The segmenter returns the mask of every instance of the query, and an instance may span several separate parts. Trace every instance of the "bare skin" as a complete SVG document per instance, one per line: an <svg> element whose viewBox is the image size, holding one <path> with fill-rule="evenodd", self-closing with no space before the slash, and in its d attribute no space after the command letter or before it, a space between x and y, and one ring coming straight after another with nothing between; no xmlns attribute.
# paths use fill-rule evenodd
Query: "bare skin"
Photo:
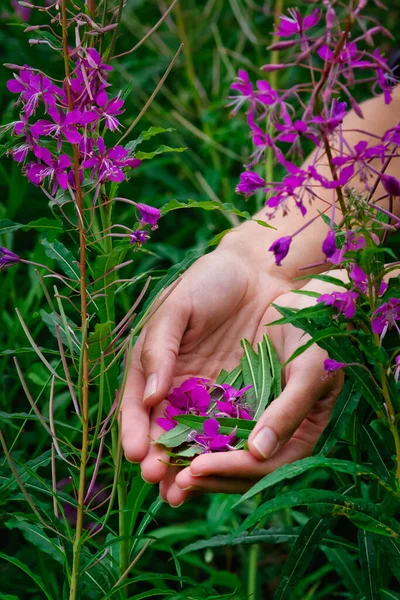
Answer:
<svg viewBox="0 0 400 600"><path fill-rule="evenodd" d="M161 432L155 420L165 411L164 398L171 387L194 375L213 379L222 368L231 369L237 365L241 354L239 340L244 337L255 342L266 332L265 324L275 319L276 315L271 303L297 305L305 299L289 292L300 284L294 280L302 266L322 260L321 246L328 229L320 218L309 228L294 238L290 253L282 268L276 267L268 248L274 239L292 234L304 224L304 218L294 210L287 217L277 216L272 222L277 231L266 229L253 222L247 222L226 236L215 251L196 262L183 276L182 280L147 325L134 348L121 411L122 443L127 459L141 464L142 478L153 483L160 482L160 493L171 505L177 506L195 491L242 492L262 476L286 462L291 462L309 454L326 424L342 383L341 376L325 378L323 371L324 352L314 346L289 365L285 373L286 385L282 395L268 407L249 440L249 452L242 451L209 455L196 458L190 468L179 471L164 464L166 457L162 449L149 441L157 439ZM400 111L400 87L395 90L394 101L390 106L385 106L380 96L363 103L364 122L351 112L345 119L344 129L367 129L378 135L398 124ZM282 360L286 360L298 345L304 343L301 332L290 325L280 327L271 327L267 330ZM256 436L266 426L273 432L278 442L278 450L266 452L265 435L255 441ZM327 207L332 201L331 191L308 208L308 219ZM311 282L311 289L324 293L333 289L325 284ZM354 145L365 136L355 132L347 134L349 143ZM399 165L393 160L386 173L395 175ZM262 210L256 218L267 219ZM321 164L319 170L322 174L328 167ZM378 187L376 197L382 193ZM342 217L337 209L337 219ZM182 489L194 486L194 490Z"/></svg>

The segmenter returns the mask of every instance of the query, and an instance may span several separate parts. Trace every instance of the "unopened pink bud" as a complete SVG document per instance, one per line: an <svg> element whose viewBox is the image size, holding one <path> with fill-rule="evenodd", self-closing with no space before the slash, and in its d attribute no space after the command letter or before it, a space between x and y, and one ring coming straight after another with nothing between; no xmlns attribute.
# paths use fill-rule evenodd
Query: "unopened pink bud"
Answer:
<svg viewBox="0 0 400 600"><path fill-rule="evenodd" d="M36 25L34 26L30 26L25 29L24 28L24 33L34 31L41 29L42 26L40 25Z"/></svg>
<svg viewBox="0 0 400 600"><path fill-rule="evenodd" d="M292 47L294 45L297 43L297 40L288 40L284 41L281 41L273 44L268 47L268 50L280 50Z"/></svg>
<svg viewBox="0 0 400 600"><path fill-rule="evenodd" d="M283 64L266 64L261 67L261 70L267 72L271 72L283 69L287 67L287 65Z"/></svg>
<svg viewBox="0 0 400 600"><path fill-rule="evenodd" d="M23 7L32 9L37 7L34 6L34 5L24 1L19 1L18 4Z"/></svg>
<svg viewBox="0 0 400 600"><path fill-rule="evenodd" d="M28 43L31 45L40 44L41 42L41 40L33 38L32 38L28 40Z"/></svg>
<svg viewBox="0 0 400 600"><path fill-rule="evenodd" d="M326 25L328 30L331 30L334 24L336 16L334 9L331 7L330 6L326 14Z"/></svg>

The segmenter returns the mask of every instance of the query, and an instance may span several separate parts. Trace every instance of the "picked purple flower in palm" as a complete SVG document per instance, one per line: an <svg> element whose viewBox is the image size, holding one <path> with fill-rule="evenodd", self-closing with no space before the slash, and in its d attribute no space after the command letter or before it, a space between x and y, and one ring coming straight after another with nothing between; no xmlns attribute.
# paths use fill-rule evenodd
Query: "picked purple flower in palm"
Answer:
<svg viewBox="0 0 400 600"><path fill-rule="evenodd" d="M193 436L193 440L202 448L204 453L225 451L228 450L236 450L232 445L234 441L235 437L234 429L230 435L219 434L220 424L216 419L207 419L203 425L203 433L198 433Z"/></svg>

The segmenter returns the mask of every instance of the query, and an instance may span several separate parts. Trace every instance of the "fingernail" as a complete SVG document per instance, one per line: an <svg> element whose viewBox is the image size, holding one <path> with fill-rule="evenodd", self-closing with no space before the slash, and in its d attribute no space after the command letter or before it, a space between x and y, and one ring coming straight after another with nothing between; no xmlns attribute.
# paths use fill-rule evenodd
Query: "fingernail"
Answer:
<svg viewBox="0 0 400 600"><path fill-rule="evenodd" d="M190 472L191 476L196 477L204 477L204 473L193 473L192 471Z"/></svg>
<svg viewBox="0 0 400 600"><path fill-rule="evenodd" d="M258 451L265 459L269 457L273 454L276 449L278 445L278 441L276 436L273 430L268 427L264 427L257 433L253 440L253 444Z"/></svg>
<svg viewBox="0 0 400 600"><path fill-rule="evenodd" d="M157 374L152 374L147 378L145 389L144 392L144 401L149 397L156 393L157 391Z"/></svg>
<svg viewBox="0 0 400 600"><path fill-rule="evenodd" d="M195 486L191 485L189 486L184 488L180 488L184 491L187 491L195 489Z"/></svg>
<svg viewBox="0 0 400 600"><path fill-rule="evenodd" d="M184 501L183 500L180 504L176 505L174 505L170 504L171 508L178 508L183 505Z"/></svg>

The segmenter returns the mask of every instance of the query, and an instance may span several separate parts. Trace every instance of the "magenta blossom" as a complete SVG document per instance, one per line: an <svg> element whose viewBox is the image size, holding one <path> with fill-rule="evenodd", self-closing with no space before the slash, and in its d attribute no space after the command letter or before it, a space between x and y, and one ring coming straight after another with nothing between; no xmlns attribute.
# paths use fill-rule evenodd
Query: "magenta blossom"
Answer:
<svg viewBox="0 0 400 600"><path fill-rule="evenodd" d="M322 251L323 251L327 258L331 258L335 253L337 251L336 238L334 231L330 229L322 245Z"/></svg>
<svg viewBox="0 0 400 600"><path fill-rule="evenodd" d="M62 145L62 135L70 144L79 144L83 136L78 131L77 126L80 122L81 118L81 112L78 110L73 110L70 112L65 113L59 110L55 107L50 107L48 111L54 122L42 119L33 124L31 128L31 132L36 141L40 135L53 137L57 139L57 151L60 152Z"/></svg>
<svg viewBox="0 0 400 600"><path fill-rule="evenodd" d="M320 18L320 10L315 8L311 15L303 17L298 9L288 9L290 16L281 16L279 25L276 30L275 35L281 37L289 37L298 34L300 35L317 24Z"/></svg>
<svg viewBox="0 0 400 600"><path fill-rule="evenodd" d="M400 299L394 298L390 298L388 301L384 303L373 312L372 325L372 330L374 334L380 335L382 339L390 328L395 327L400 335L400 330L396 322L400 320Z"/></svg>
<svg viewBox="0 0 400 600"><path fill-rule="evenodd" d="M274 241L272 245L269 247L269 251L273 252L277 266L280 266L283 259L287 256L292 240L292 236L285 236Z"/></svg>
<svg viewBox="0 0 400 600"><path fill-rule="evenodd" d="M259 189L263 188L266 184L265 180L255 172L251 171L246 171L240 174L240 181L235 190L237 194L243 194L248 197L249 197L256 193Z"/></svg>
<svg viewBox="0 0 400 600"><path fill-rule="evenodd" d="M51 193L54 194L59 186L64 190L68 189L68 173L67 169L71 166L71 160L69 156L64 154L60 155L59 158L53 158L50 152L47 148L36 148L35 151L36 156L44 162L40 163L31 162L27 167L27 176L31 183L38 186L42 184L47 177L52 185Z"/></svg>
<svg viewBox="0 0 400 600"><path fill-rule="evenodd" d="M47 111L49 107L54 107L56 103L56 97L61 95L61 89L54 85L49 78L39 73L34 72L28 69L20 71L19 75L14 74L15 80L8 80L7 85L8 89L14 93L20 93L19 101L23 103L26 116L29 117L35 112L41 100L44 104Z"/></svg>
<svg viewBox="0 0 400 600"><path fill-rule="evenodd" d="M137 246L141 246L145 243L146 243L150 236L148 232L144 230L138 229L139 230L134 230L130 235L130 243L131 245L135 244Z"/></svg>
<svg viewBox="0 0 400 600"><path fill-rule="evenodd" d="M355 287L359 289L364 294L368 293L368 278L366 274L361 267L360 268L357 264L353 264L350 270L349 275ZM382 281L378 291L378 295L381 296L386 290L388 286L386 282Z"/></svg>
<svg viewBox="0 0 400 600"><path fill-rule="evenodd" d="M11 267L15 264L19 262L21 260L19 256L13 252L4 247L0 247L0 271Z"/></svg>
<svg viewBox="0 0 400 600"><path fill-rule="evenodd" d="M396 178L393 176L382 174L381 177L381 182L385 190L390 196L395 197L399 197L400 195L400 181Z"/></svg>
<svg viewBox="0 0 400 600"><path fill-rule="evenodd" d="M330 258L330 262L334 264L339 264L343 262L346 252L360 250L366 248L366 243L365 239L361 236L357 236L356 232L348 231L346 234L345 241L341 248L336 251Z"/></svg>
<svg viewBox="0 0 400 600"><path fill-rule="evenodd" d="M99 108L95 109L100 119L105 119L105 125L109 130L114 131L119 128L119 122L116 117L124 112L122 108L124 104L124 100L123 100L118 96L108 101L108 94L104 91L102 91L97 94L95 99L98 107Z"/></svg>
<svg viewBox="0 0 400 600"><path fill-rule="evenodd" d="M233 106L232 115L236 114L240 109L248 100L252 101L254 96L253 85L250 81L248 73L244 69L239 69L237 78L235 80L231 85L231 89L238 91L240 95L234 95L227 97L230 101L227 106Z"/></svg>
<svg viewBox="0 0 400 600"><path fill-rule="evenodd" d="M171 393L166 397L170 403L165 412L163 417L156 421L163 429L170 430L178 423L173 418L179 415L193 414L197 416L203 416L207 415L207 411L211 402L211 398L206 388L208 381L207 379L193 377L188 379L179 386L173 389Z"/></svg>
<svg viewBox="0 0 400 600"><path fill-rule="evenodd" d="M152 230L157 229L158 225L157 223L161 216L161 211L158 209L149 205L142 203L136 203L136 206L139 211L140 215L140 223L143 225L147 224L151 226Z"/></svg>
<svg viewBox="0 0 400 600"><path fill-rule="evenodd" d="M341 369L347 366L345 362L339 362L332 359L326 359L324 362L324 370L329 373L331 373Z"/></svg>
<svg viewBox="0 0 400 600"><path fill-rule="evenodd" d="M82 168L92 168L91 179L98 178L99 182L111 181L120 182L125 179L125 175L122 169L127 167L134 168L138 167L142 162L135 158L129 157L129 151L122 146L117 146L107 149L103 140L100 136L97 140L97 145L98 153L92 152L90 156L82 164Z"/></svg>
<svg viewBox="0 0 400 600"><path fill-rule="evenodd" d="M193 436L193 440L204 449L203 452L207 453L212 452L216 452L236 449L232 445L235 438L234 431L228 435L219 434L220 425L216 419L209 419L204 422L203 427L204 433L197 433Z"/></svg>
<svg viewBox="0 0 400 600"><path fill-rule="evenodd" d="M324 294L317 298L317 303L323 303L328 306L332 306L338 310L337 317L342 313L348 319L353 318L356 312L356 306L355 302L359 295L356 292L348 291L346 292L334 292L330 294Z"/></svg>
<svg viewBox="0 0 400 600"><path fill-rule="evenodd" d="M394 378L397 383L400 375L400 355L397 355L395 359L395 365Z"/></svg>
<svg viewBox="0 0 400 600"><path fill-rule="evenodd" d="M222 417L226 417L239 418L248 420L252 420L252 412L242 403L242 398L247 391L252 388L252 385L248 385L241 389L237 389L228 384L222 384L214 387L222 388L224 400L217 400L216 403L218 410L215 416Z"/></svg>

